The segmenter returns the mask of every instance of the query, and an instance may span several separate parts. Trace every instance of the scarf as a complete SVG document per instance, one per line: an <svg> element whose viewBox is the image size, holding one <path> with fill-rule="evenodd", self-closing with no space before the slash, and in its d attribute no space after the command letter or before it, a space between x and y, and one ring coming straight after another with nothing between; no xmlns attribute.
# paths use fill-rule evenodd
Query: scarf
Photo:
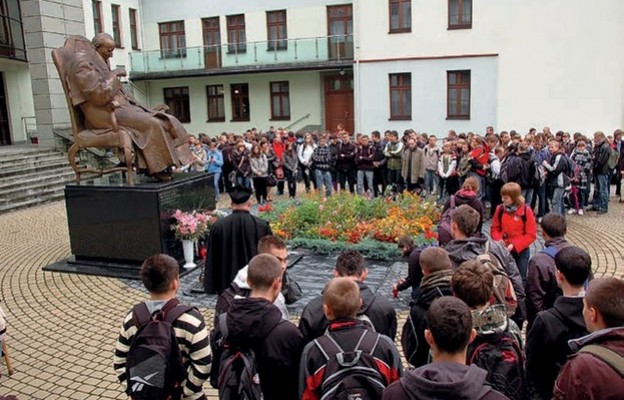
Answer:
<svg viewBox="0 0 624 400"><path fill-rule="evenodd" d="M421 291L425 291L426 289L444 286L450 286L451 279L453 275L453 270L449 269L450 270L444 270L431 273L423 277L421 284Z"/></svg>
<svg viewBox="0 0 624 400"><path fill-rule="evenodd" d="M473 320L473 326L479 335L486 335L504 332L507 328L508 322L505 305L499 304L494 304L483 310L472 310L471 312Z"/></svg>
<svg viewBox="0 0 624 400"><path fill-rule="evenodd" d="M519 205L515 204L517 205L508 205L510 206L504 205L504 207L505 211L509 213L514 213L518 210L519 206Z"/></svg>

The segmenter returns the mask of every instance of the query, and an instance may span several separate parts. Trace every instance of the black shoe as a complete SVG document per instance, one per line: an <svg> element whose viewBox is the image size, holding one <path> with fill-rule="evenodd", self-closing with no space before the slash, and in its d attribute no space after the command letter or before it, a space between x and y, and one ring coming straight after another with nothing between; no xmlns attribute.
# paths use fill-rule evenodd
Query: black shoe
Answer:
<svg viewBox="0 0 624 400"><path fill-rule="evenodd" d="M597 211L597 214L602 215L602 214L606 214L607 212L607 210L601 210Z"/></svg>
<svg viewBox="0 0 624 400"><path fill-rule="evenodd" d="M600 209L596 209L595 207L590 207L585 210L587 211L601 211Z"/></svg>

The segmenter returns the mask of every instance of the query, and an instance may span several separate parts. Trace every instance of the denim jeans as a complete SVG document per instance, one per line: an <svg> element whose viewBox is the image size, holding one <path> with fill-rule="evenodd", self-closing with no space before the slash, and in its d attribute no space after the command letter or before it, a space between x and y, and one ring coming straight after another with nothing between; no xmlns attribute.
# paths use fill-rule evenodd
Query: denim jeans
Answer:
<svg viewBox="0 0 624 400"><path fill-rule="evenodd" d="M429 193L433 193L433 192L436 188L438 186L437 179L436 171L434 170L426 170L425 173L425 190Z"/></svg>
<svg viewBox="0 0 624 400"><path fill-rule="evenodd" d="M522 195L525 199L525 204L529 205L532 203L532 199L534 195L534 189L532 188L528 188L526 189L522 189Z"/></svg>
<svg viewBox="0 0 624 400"><path fill-rule="evenodd" d="M368 190L369 192L373 193L373 184L374 170L357 170L357 195L364 195L364 179L366 179Z"/></svg>
<svg viewBox="0 0 624 400"><path fill-rule="evenodd" d="M214 173L213 174L213 178L214 192L215 198L218 198L220 194L220 188L221 172L216 172Z"/></svg>
<svg viewBox="0 0 624 400"><path fill-rule="evenodd" d="M251 188L251 180L250 178L245 176L237 175L237 183L240 187L241 186L248 188Z"/></svg>
<svg viewBox="0 0 624 400"><path fill-rule="evenodd" d="M518 254L513 253L513 257L518 267L523 282L523 286L527 287L526 286L527 273L530 256L530 248L528 248Z"/></svg>
<svg viewBox="0 0 624 400"><path fill-rule="evenodd" d="M609 174L599 174L595 176L596 181L593 207L598 210L608 211L609 195Z"/></svg>
<svg viewBox="0 0 624 400"><path fill-rule="evenodd" d="M325 193L326 197L331 196L332 192L332 178L330 170L325 170L315 169L315 179L316 185L319 190L322 190L324 184L325 186Z"/></svg>
<svg viewBox="0 0 624 400"><path fill-rule="evenodd" d="M537 195L534 195L534 199L537 198L538 202L538 211L537 215L538 217L542 217L547 214L546 193L546 183L543 183L537 191Z"/></svg>
<svg viewBox="0 0 624 400"><path fill-rule="evenodd" d="M565 216L565 208L563 199L564 189L565 188L556 187L554 189L553 187L552 203L552 207L551 211L562 215Z"/></svg>

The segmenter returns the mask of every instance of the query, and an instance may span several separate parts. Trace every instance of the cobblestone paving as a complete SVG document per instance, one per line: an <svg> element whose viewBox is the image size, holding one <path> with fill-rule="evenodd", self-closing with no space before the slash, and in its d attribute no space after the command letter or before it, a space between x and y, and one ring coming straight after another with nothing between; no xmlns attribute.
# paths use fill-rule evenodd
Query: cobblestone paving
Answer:
<svg viewBox="0 0 624 400"><path fill-rule="evenodd" d="M20 399L125 399L112 370L112 353L122 316L135 303L147 298L146 292L135 283L117 279L68 274L42 272L42 267L65 258L70 254L69 242L64 203L58 202L0 216L0 282L2 303L10 322L8 343L10 354L16 373L9 378L5 366L0 364L0 395L15 394ZM623 277L624 225L620 222L624 213L624 205L619 204L612 198L609 214L599 216L594 213L569 217L568 240L586 249L592 257L596 276L608 275ZM406 265L400 262L385 266L370 265L371 273L369 283L382 294L388 296L391 283L405 273ZM314 279L307 279L310 262L314 262L313 256L305 256L301 263L292 268L293 275L303 282L309 297L318 292L325 278L330 277L331 265L327 263L314 274ZM212 306L214 299L204 295L194 296L183 296L183 300L198 304L207 322L212 321ZM404 292L395 304L399 310L399 328L404 324L408 294ZM197 271L184 278L183 292L197 279ZM301 309L298 305L292 309L294 321ZM215 400L216 394L206 386L206 393ZM534 250L541 246L536 243Z"/></svg>

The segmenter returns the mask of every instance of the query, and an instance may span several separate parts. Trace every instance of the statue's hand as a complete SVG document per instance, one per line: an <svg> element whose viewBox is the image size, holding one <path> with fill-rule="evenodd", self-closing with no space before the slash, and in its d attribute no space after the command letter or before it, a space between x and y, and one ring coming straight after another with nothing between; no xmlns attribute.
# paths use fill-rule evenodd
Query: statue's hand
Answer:
<svg viewBox="0 0 624 400"><path fill-rule="evenodd" d="M127 75L127 71L124 69L126 68L120 67L122 68L117 68L112 72L118 77L126 77Z"/></svg>
<svg viewBox="0 0 624 400"><path fill-rule="evenodd" d="M164 112L162 113L169 111L169 107L168 106L164 104L162 104L155 106L153 109L153 111L158 112Z"/></svg>

